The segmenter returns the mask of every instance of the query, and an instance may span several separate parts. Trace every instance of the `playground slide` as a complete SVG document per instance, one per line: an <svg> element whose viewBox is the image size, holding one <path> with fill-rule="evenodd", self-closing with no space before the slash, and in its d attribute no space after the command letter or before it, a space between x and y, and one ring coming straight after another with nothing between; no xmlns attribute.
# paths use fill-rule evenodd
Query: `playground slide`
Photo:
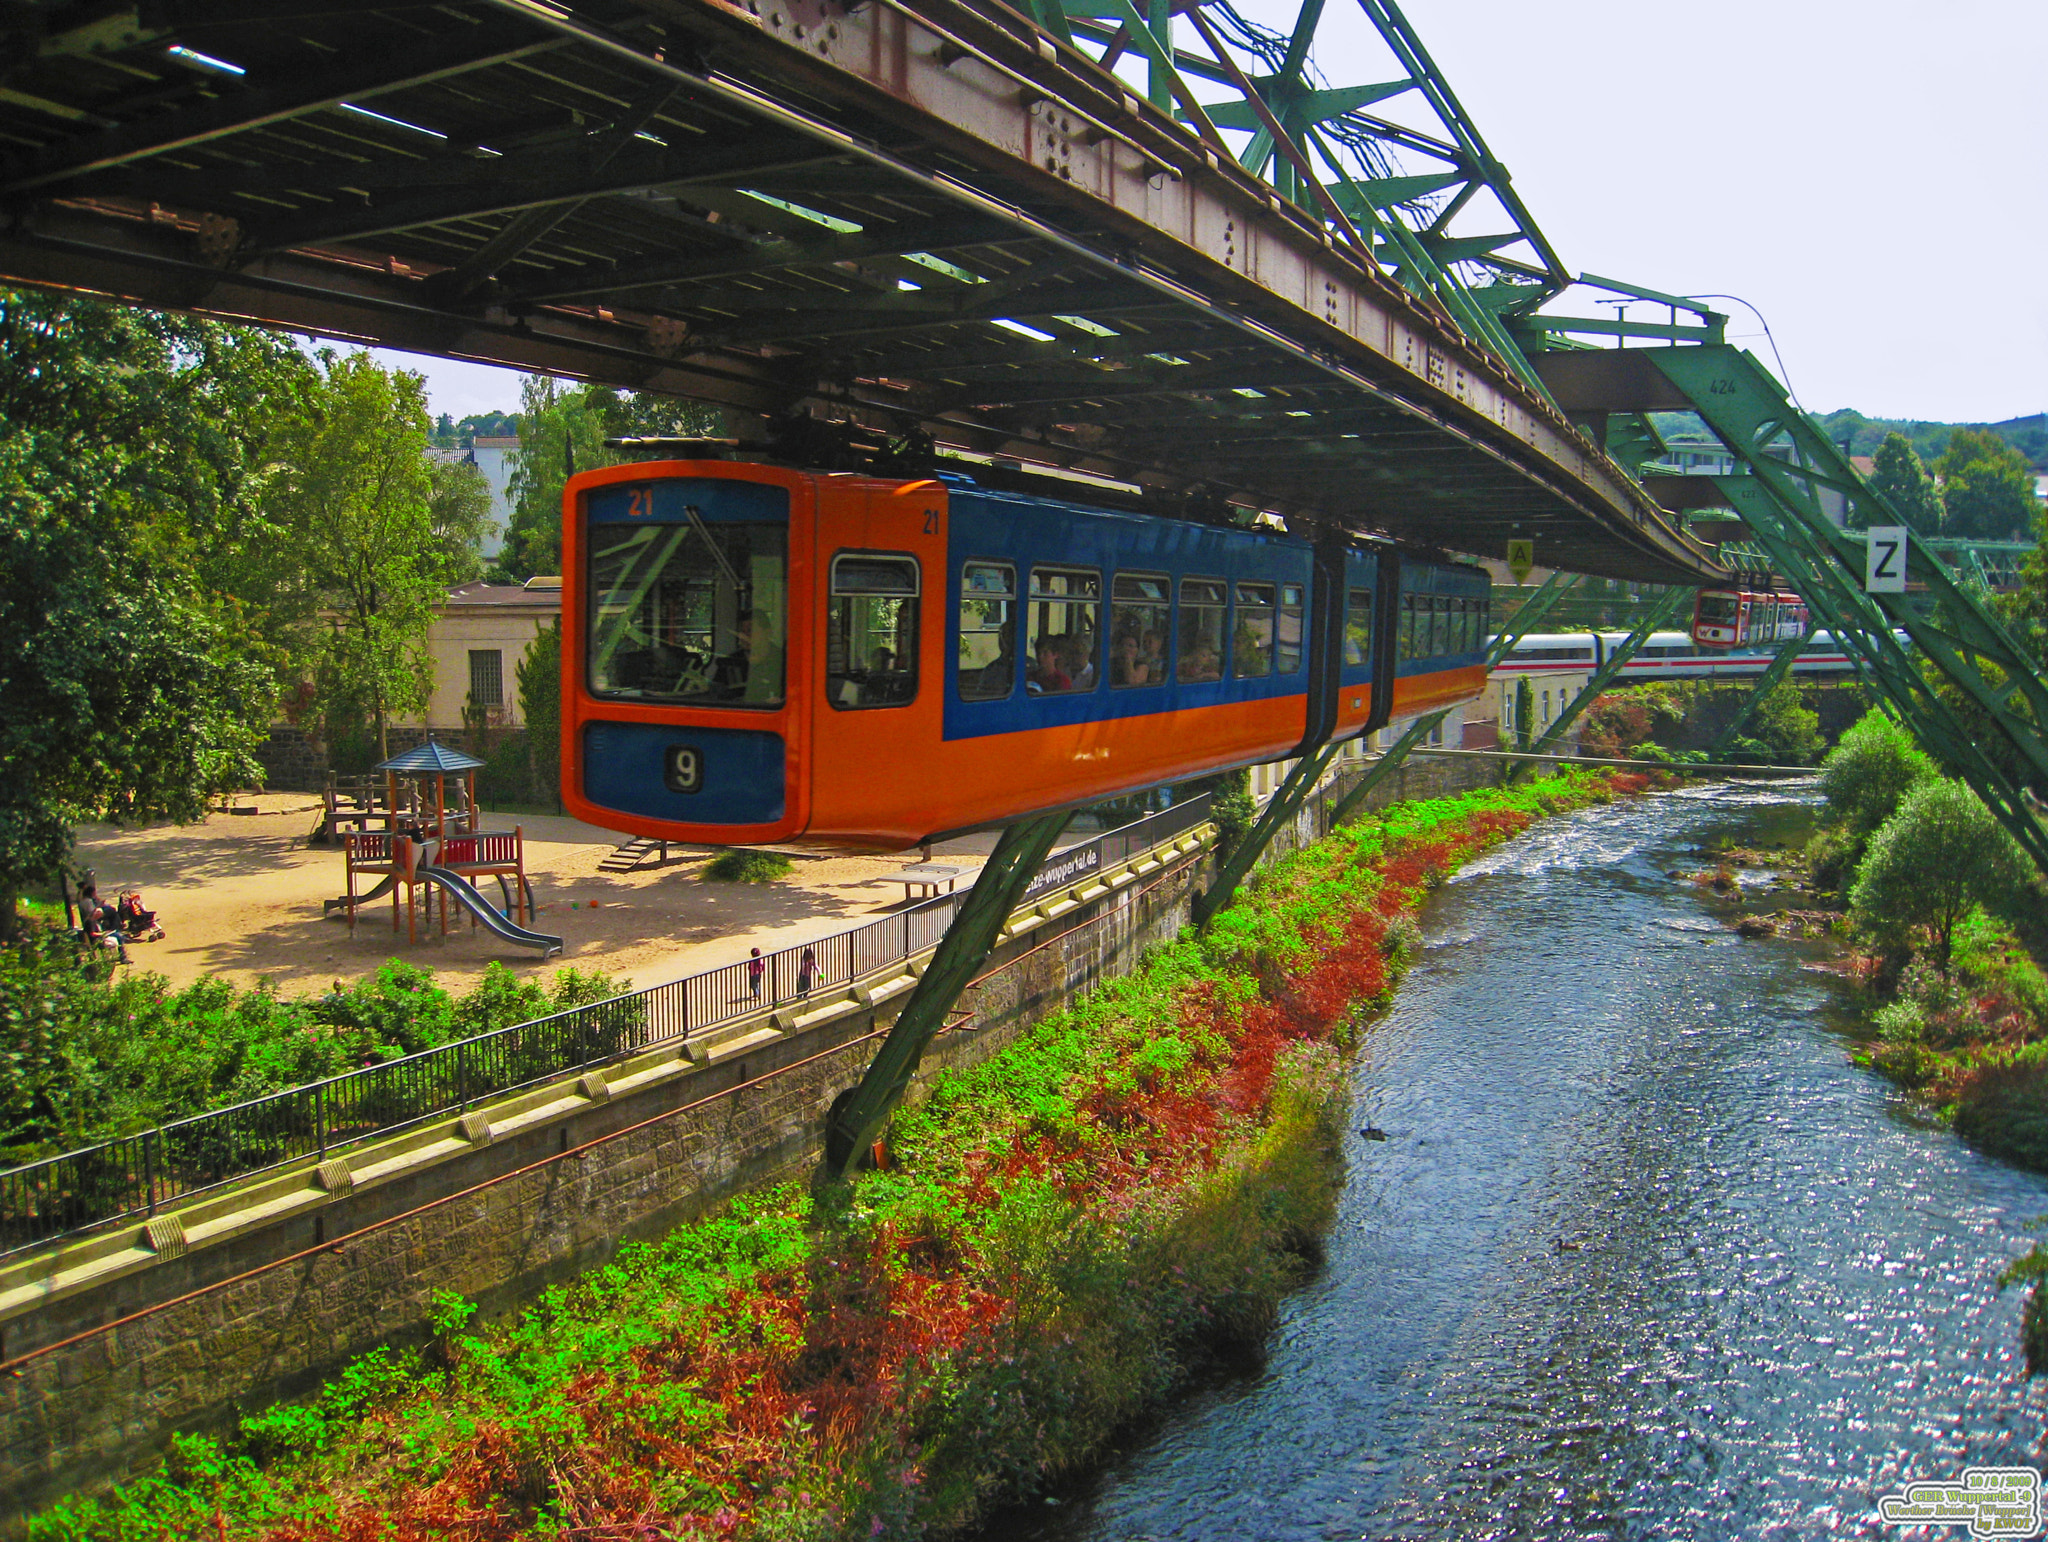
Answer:
<svg viewBox="0 0 2048 1542"><path fill-rule="evenodd" d="M561 937L526 930L508 919L460 874L439 866L421 865L414 874L419 881L442 887L465 909L495 935L511 943L543 949L543 959L563 951L564 943Z"/></svg>
<svg viewBox="0 0 2048 1542"><path fill-rule="evenodd" d="M389 893L397 881L396 875L388 875L370 890L356 896L356 903L359 908L371 901L383 897ZM347 895L323 900L323 915L330 915L338 910L345 915L349 901Z"/></svg>

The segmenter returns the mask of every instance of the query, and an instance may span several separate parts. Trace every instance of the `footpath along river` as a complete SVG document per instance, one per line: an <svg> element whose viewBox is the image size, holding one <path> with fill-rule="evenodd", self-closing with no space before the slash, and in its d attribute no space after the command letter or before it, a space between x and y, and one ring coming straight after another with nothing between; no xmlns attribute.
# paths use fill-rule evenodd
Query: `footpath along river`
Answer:
<svg viewBox="0 0 2048 1542"><path fill-rule="evenodd" d="M1807 967L1822 944L1735 940L1713 898L1665 874L1723 835L1745 843L1803 838L1812 816L1795 786L1702 787L1553 820L1464 870L1423 913L1428 948L1359 1059L1353 1124L1383 1127L1387 1142L1350 1141L1350 1172L1323 1270L1289 1301L1262 1373L1208 1390L1128 1448L1093 1483L1001 1528L1036 1542L1134 1542L1138 1539L1968 1537L1966 1528L1887 1528L1877 1502L1909 1481L1957 1477L1965 1465L2035 1466L2048 1425L2048 1388L2026 1380L2017 1343L2021 1290L1996 1291L1997 1269L2026 1246L2022 1223L2048 1210L2048 1182L1983 1159L1916 1111L1881 1078L1851 1065L1837 991Z"/></svg>

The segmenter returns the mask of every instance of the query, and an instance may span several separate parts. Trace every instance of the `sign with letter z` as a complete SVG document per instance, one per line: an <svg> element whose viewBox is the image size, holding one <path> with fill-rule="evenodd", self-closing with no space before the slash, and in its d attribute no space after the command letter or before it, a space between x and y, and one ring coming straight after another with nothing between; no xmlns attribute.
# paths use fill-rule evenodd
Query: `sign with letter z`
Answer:
<svg viewBox="0 0 2048 1542"><path fill-rule="evenodd" d="M1870 527L1867 531L1865 589L1867 593L1904 593L1906 588L1906 562L1908 531L1904 526Z"/></svg>

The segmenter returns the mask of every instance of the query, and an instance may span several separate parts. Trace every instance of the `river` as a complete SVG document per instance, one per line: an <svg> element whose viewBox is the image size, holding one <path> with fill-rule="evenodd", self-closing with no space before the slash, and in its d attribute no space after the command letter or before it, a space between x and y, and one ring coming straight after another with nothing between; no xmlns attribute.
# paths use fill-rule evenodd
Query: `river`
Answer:
<svg viewBox="0 0 2048 1542"><path fill-rule="evenodd" d="M1386 1142L1356 1140L1325 1268L1290 1300L1261 1373L1203 1391L1118 1454L1094 1481L1001 1528L1036 1542L1137 1542L1142 1539L1905 1537L1878 1520L1877 1500L1907 1481L1956 1477L1965 1465L2035 1465L2048 1424L2048 1389L2025 1379L2017 1340L2022 1291L1995 1289L1997 1268L2027 1245L2021 1224L2048 1209L2048 1182L1978 1157L1875 1075L1852 1065L1836 989L1808 967L1822 945L1733 938L1722 903L1666 874L1720 836L1748 843L1800 838L1812 816L1791 788L1720 784L1552 820L1465 870L1425 910L1426 950L1359 1058L1353 1124L1382 1127ZM1909 1533L1964 1539L1962 1527Z"/></svg>

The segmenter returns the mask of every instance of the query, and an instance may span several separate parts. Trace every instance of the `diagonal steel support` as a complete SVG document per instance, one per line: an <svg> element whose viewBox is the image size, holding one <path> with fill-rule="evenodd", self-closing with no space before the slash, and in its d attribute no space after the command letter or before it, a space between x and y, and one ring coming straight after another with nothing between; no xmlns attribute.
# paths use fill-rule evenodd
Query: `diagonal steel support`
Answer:
<svg viewBox="0 0 2048 1542"><path fill-rule="evenodd" d="M1684 604L1692 598L1692 590L1674 587L1660 597L1624 641L1615 647L1589 678L1586 685L1545 729L1531 747L1531 753L1543 753L1558 740L1582 712L1604 692L1621 670L1647 642L1652 634L1676 618ZM1509 768L1508 777L1512 780L1526 770L1530 762L1520 762Z"/></svg>
<svg viewBox="0 0 2048 1542"><path fill-rule="evenodd" d="M1787 677L1798 657L1813 637L1817 628L1810 624L1802 634L1784 644L1729 722L1716 737L1708 752L1710 761L1724 762L1728 750L1747 727L1764 699Z"/></svg>
<svg viewBox="0 0 2048 1542"><path fill-rule="evenodd" d="M981 966L1005 924L1069 820L1069 810L1029 818L1007 827L856 1090L834 1110L827 1127L825 1156L813 1184L821 1188L843 1182L882 1133L893 1110L908 1089L923 1054L971 977Z"/></svg>
<svg viewBox="0 0 2048 1542"><path fill-rule="evenodd" d="M1229 905L1238 885L1279 830L1296 816L1342 746L1334 741L1297 760L1252 827L1220 861L1217 874L1209 889L1195 899L1191 908L1196 927L1205 927L1214 915Z"/></svg>
<svg viewBox="0 0 2048 1542"><path fill-rule="evenodd" d="M1498 667L1515 645L1532 632L1562 596L1580 583L1581 575L1567 575L1559 571L1554 571L1516 612L1513 623L1504 629L1494 640L1487 658L1488 671Z"/></svg>
<svg viewBox="0 0 2048 1542"><path fill-rule="evenodd" d="M1868 672L1925 746L1957 769L2044 872L2048 874L2048 837L2013 778L1976 742L1973 732L1931 691L1893 634L1902 630L1927 661L1971 701L2035 783L2048 788L2048 686L2034 661L1917 537L1908 537L1908 575L1925 586L1924 601L1863 591L1863 540L1829 521L1819 503L1824 488L1841 496L1855 525L1906 525L1907 521L1861 479L1837 446L1791 403L1783 388L1752 355L1725 344L1644 351L1749 473L1715 480L1777 566L1828 619L1832 630L1869 667ZM1791 459L1769 452L1789 444Z"/></svg>
<svg viewBox="0 0 2048 1542"><path fill-rule="evenodd" d="M1445 718L1451 709L1444 708L1417 717L1399 739L1384 752L1330 811L1330 824L1333 829L1342 822L1370 791L1403 763L1417 744Z"/></svg>

